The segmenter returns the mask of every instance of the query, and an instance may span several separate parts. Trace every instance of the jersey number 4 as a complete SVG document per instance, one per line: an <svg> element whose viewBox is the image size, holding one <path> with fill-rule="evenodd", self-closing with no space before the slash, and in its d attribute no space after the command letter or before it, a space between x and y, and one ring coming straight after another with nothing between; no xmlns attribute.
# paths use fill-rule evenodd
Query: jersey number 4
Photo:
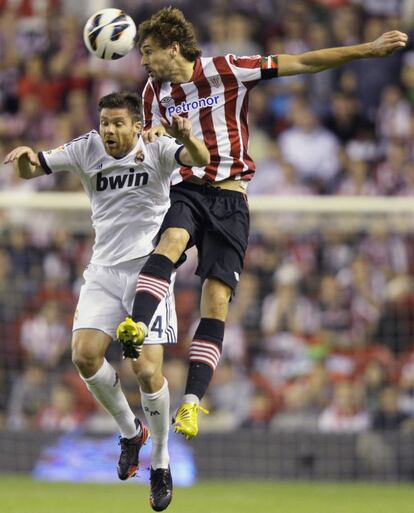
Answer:
<svg viewBox="0 0 414 513"><path fill-rule="evenodd" d="M155 332L158 334L158 338L161 338L163 333L162 316L160 315L158 315L155 319L150 329L152 331L150 332Z"/></svg>

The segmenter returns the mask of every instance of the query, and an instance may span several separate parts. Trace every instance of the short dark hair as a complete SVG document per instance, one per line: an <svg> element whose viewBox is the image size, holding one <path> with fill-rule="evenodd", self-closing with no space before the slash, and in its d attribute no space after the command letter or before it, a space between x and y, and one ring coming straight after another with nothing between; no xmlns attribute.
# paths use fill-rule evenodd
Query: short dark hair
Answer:
<svg viewBox="0 0 414 513"><path fill-rule="evenodd" d="M175 42L180 45L181 52L184 57L191 62L196 60L202 53L197 42L193 25L185 19L184 14L178 8L170 7L165 7L156 12L151 18L141 23L138 28L138 46L141 47L143 43L148 37L152 36L161 48L166 48Z"/></svg>
<svg viewBox="0 0 414 513"><path fill-rule="evenodd" d="M102 97L99 101L98 106L98 110L100 114L102 109L106 108L110 109L125 108L130 112L131 118L135 121L141 121L141 99L139 95L135 93L131 92L114 92L109 94Z"/></svg>

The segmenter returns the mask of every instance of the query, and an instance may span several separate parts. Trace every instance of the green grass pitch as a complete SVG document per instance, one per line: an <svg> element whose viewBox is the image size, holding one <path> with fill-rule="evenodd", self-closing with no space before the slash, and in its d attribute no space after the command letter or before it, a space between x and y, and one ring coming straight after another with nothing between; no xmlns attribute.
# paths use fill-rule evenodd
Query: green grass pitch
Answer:
<svg viewBox="0 0 414 513"><path fill-rule="evenodd" d="M406 484L345 484L290 482L217 482L209 481L199 483L190 488L176 488L172 505L167 509L168 513L357 513L414 513L414 485ZM139 513L151 512L148 501L148 490L146 486L135 486L122 483L118 485L106 485L38 482L26 477L0 475L0 511L6 513Z"/></svg>

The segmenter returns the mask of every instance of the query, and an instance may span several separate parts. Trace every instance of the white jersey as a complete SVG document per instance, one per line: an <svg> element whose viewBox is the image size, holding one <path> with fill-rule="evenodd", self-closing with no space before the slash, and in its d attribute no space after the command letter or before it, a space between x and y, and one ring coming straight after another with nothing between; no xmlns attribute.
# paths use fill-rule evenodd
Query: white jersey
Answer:
<svg viewBox="0 0 414 513"><path fill-rule="evenodd" d="M173 138L163 136L153 143L145 145L141 138L131 152L122 158L117 159L107 154L100 136L97 131L93 130L88 133L64 145L52 150L39 153L39 159L46 174L63 171L72 171L78 175L90 200L92 213L92 222L95 233L95 241L91 263L109 266L148 255L154 248L154 241L169 205L170 180L173 169L177 167L179 153L182 147L177 144ZM142 161L135 160L138 148L143 151Z"/></svg>

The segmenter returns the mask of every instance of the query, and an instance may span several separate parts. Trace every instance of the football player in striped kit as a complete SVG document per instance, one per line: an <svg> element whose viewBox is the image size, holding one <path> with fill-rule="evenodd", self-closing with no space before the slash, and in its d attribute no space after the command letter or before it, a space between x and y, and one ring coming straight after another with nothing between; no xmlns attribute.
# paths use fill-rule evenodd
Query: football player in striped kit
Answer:
<svg viewBox="0 0 414 513"><path fill-rule="evenodd" d="M145 336L154 311L168 289L173 269L182 261L185 250L194 245L198 248L199 264L196 272L202 280L201 319L190 348L188 377L183 402L175 415L174 429L190 439L198 433L197 413L201 408L200 401L207 389L220 357L225 323L230 299L235 290L242 268L248 238L249 218L246 189L255 172L255 166L248 152L248 128L247 117L249 92L259 81L288 75L319 72L357 59L386 56L406 46L407 35L396 30L385 33L372 42L351 46L318 50L296 55L242 56L228 55L202 58L192 27L179 9L169 7L160 10L140 25L138 30L141 61L150 76L143 92L144 108L144 126L150 139L161 133L173 115L178 114L191 120L195 134L204 140L210 151L212 161L206 166L180 167L172 174L171 205L161 228L159 243L143 268L137 282L137 291L131 318L127 318L118 328L119 340L128 351Z"/></svg>
<svg viewBox="0 0 414 513"><path fill-rule="evenodd" d="M117 325L132 308L138 272L154 248L153 242L170 203L169 198L171 173L177 165L206 165L211 157L204 143L193 136L190 121L176 115L168 131L173 137L161 137L153 144L144 144L139 135L141 131L141 100L137 94L125 92L106 95L99 100L100 132L93 130L55 149L36 153L28 146L17 147L6 156L5 163L13 162L20 177L27 179L68 170L78 175L91 203L92 221L96 236L91 260L84 273L85 282L81 289L73 324L72 359L86 385L95 398L115 420L121 432L121 453L118 465L118 476L122 481L135 475L139 466L139 451L149 437L148 429L133 413L123 392L115 369L105 358L106 349L114 338ZM137 377L141 393L141 403L151 433L152 443L150 481L151 487L150 502L154 511L162 511L170 504L172 496L172 480L169 466L168 439L170 420L170 404L168 384L162 373L163 344L176 342L176 319L172 288L167 287L166 294L162 299L150 323L139 360L132 360L132 367Z"/></svg>

